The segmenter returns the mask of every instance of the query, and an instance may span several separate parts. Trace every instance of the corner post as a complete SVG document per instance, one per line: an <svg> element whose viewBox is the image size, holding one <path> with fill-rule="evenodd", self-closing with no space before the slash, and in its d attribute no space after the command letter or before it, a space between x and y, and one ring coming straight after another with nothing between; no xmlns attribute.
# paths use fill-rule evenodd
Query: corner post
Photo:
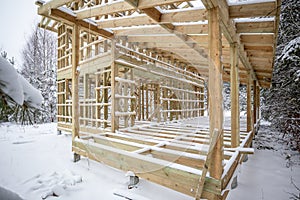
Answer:
<svg viewBox="0 0 300 200"><path fill-rule="evenodd" d="M239 146L240 144L240 122L239 97L239 91L238 70L238 56L237 45L238 44L234 43L230 45L230 49L231 67L230 79L231 83L230 82L231 90L231 147L235 148Z"/></svg>
<svg viewBox="0 0 300 200"><path fill-rule="evenodd" d="M211 139L216 129L220 132L220 136L217 140L215 147L213 150L211 164L209 168L210 176L220 181L223 171L223 167L222 163L223 159L223 100L222 92L223 86L223 81L222 77L223 73L221 61L221 49L222 45L221 40L222 36L221 34L219 8L215 7L208 10L209 12L209 18L208 22L209 28L209 78L208 82L209 100L209 112L210 134ZM215 194L214 199L218 199L220 197Z"/></svg>
<svg viewBox="0 0 300 200"><path fill-rule="evenodd" d="M79 49L80 31L80 27L76 24L74 24L72 34L72 140L73 140L77 137L79 137L79 98L78 89L79 71L78 69L79 65Z"/></svg>

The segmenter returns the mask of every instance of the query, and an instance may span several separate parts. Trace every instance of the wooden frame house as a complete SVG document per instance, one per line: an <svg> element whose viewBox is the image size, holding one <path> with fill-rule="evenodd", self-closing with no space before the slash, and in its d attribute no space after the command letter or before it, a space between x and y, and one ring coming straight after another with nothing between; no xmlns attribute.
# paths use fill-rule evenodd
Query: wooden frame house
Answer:
<svg viewBox="0 0 300 200"><path fill-rule="evenodd" d="M272 75L280 11L280 0L242 1L209 0L52 0L45 2L38 0L38 14L43 16L39 26L57 33L58 39L57 84L58 113L57 118L58 129L72 132L73 138L72 149L76 155L82 155L125 171L132 171L138 176L199 199L225 199L230 189L230 185L235 176L236 167L241 163L246 153L254 153L250 147L259 117L259 92L261 87L270 87ZM231 82L231 119L224 125L223 102L222 91L224 82ZM240 116L239 101L239 84L247 85L247 116L245 120ZM204 116L206 110L210 117Z"/></svg>

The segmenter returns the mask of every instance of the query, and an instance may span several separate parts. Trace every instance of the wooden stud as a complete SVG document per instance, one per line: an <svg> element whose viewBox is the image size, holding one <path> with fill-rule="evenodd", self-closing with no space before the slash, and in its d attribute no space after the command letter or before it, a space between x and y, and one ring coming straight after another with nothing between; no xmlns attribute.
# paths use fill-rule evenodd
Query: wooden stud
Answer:
<svg viewBox="0 0 300 200"><path fill-rule="evenodd" d="M257 121L257 93L256 88L257 90L257 84L255 83L257 83L254 79L253 84L253 124L255 125Z"/></svg>
<svg viewBox="0 0 300 200"><path fill-rule="evenodd" d="M210 171L210 176L220 181L222 175L223 169L223 135L223 101L222 90L223 86L222 75L223 74L221 62L221 34L219 8L217 7L215 8L209 9L209 84L208 82L209 90L209 111L210 137L214 137L212 136L216 128L220 133L220 136L217 141L216 145L212 154L212 159L209 171ZM218 196L214 196L214 200L218 198Z"/></svg>
<svg viewBox="0 0 300 200"><path fill-rule="evenodd" d="M72 137L73 141L76 137L79 137L79 92L78 88L79 74L78 68L79 66L79 47L80 31L80 27L76 24L74 24L72 34Z"/></svg>
<svg viewBox="0 0 300 200"><path fill-rule="evenodd" d="M251 115L252 111L251 98L251 76L249 71L247 72L248 76L247 91L247 130L248 132L252 130L252 122L251 117L252 119L252 113Z"/></svg>
<svg viewBox="0 0 300 200"><path fill-rule="evenodd" d="M118 66L115 62L116 58L116 44L115 40L112 40L111 45L111 55L112 59L111 70L111 99L112 103L111 110L111 129L113 133L119 128L119 117L116 116L116 112L118 111L118 101L115 97L116 93L117 95L118 89L117 91L118 84L115 79L118 77Z"/></svg>
<svg viewBox="0 0 300 200"><path fill-rule="evenodd" d="M240 116L239 105L239 94L238 69L238 57L237 44L233 43L231 46L231 74L230 72L231 82L230 84L231 88L231 147L234 148L239 146L240 144L240 133L239 135L240 127L239 120Z"/></svg>
<svg viewBox="0 0 300 200"><path fill-rule="evenodd" d="M257 103L257 119L260 119L260 88L261 87L257 86L257 91L256 89L257 92L257 96L256 94L257 97L257 101L256 99Z"/></svg>
<svg viewBox="0 0 300 200"><path fill-rule="evenodd" d="M103 85L105 88L103 90L103 101L105 105L103 106L104 118L105 121L103 127L106 128L107 128L108 125L106 121L108 120L108 111L109 111L108 107L107 103L108 105L108 88L106 88L109 84L108 85L109 72L104 72L103 77Z"/></svg>

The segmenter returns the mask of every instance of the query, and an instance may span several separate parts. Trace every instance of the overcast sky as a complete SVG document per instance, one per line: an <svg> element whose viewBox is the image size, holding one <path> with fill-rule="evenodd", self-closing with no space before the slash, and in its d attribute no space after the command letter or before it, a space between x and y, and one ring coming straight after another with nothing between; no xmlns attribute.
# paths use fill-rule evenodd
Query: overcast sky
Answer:
<svg viewBox="0 0 300 200"><path fill-rule="evenodd" d="M37 14L37 7L35 4L35 0L19 0L15 1L9 0L0 0L0 50L8 53L8 58L15 57L17 64L21 64L21 52L26 42L26 38L28 38L33 29L34 25L38 23L40 19Z"/></svg>

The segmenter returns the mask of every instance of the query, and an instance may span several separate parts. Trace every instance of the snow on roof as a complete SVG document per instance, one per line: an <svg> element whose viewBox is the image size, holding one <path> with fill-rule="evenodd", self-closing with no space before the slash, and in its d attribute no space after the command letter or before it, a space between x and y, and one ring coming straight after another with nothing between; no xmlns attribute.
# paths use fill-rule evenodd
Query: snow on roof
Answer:
<svg viewBox="0 0 300 200"><path fill-rule="evenodd" d="M21 105L25 104L31 107L38 108L40 108L43 100L43 98L40 91L33 87L23 76L19 74L13 66L5 59L1 57L0 58L0 91L7 95L8 96L14 101L18 104Z"/></svg>

